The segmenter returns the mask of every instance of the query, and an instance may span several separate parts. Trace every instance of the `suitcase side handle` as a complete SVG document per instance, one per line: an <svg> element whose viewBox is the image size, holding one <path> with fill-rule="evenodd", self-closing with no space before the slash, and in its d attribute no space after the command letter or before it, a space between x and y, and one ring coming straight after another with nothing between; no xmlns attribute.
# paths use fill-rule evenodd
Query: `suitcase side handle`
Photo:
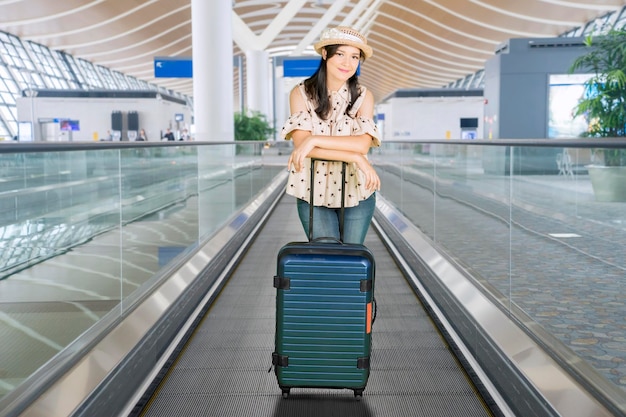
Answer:
<svg viewBox="0 0 626 417"><path fill-rule="evenodd" d="M315 166L318 159L311 158L310 173L310 193L309 204L310 208L309 213L309 226L308 237L309 241L313 241L313 223L314 201L314 182ZM344 233L344 223L345 201L345 190L346 180L345 182L346 165L346 161L341 161L342 163L341 175L342 179L341 192L341 201L339 223L339 243L343 243ZM326 239L336 240L335 238L329 237L316 238L315 240Z"/></svg>

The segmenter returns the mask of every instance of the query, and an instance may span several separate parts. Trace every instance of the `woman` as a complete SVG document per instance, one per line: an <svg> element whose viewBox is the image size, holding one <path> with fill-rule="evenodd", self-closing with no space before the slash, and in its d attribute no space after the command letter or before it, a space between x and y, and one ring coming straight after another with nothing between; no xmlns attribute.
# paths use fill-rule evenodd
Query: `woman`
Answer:
<svg viewBox="0 0 626 417"><path fill-rule="evenodd" d="M380 145L377 128L373 121L374 101L372 93L358 83L357 70L362 61L372 56L373 51L363 36L353 28L337 27L323 32L319 42L314 45L315 49L322 57L319 68L312 76L294 88L290 94L290 116L281 131L282 138L294 141L294 149L288 161L289 179L286 192L296 197L299 216L306 233L309 229L309 203L314 204L313 238L322 237L339 238L339 217L341 201L341 161L347 162L345 192L344 242L363 244L375 207L375 193L380 187L380 179L366 156L370 147ZM310 158L321 159L316 164L314 202L310 202Z"/></svg>

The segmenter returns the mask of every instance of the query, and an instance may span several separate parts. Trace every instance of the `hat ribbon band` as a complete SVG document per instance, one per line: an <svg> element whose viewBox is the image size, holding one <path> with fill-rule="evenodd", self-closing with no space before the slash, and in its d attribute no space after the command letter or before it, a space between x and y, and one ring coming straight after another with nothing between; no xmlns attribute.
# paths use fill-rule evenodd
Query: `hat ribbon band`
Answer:
<svg viewBox="0 0 626 417"><path fill-rule="evenodd" d="M332 29L327 31L321 36L321 40L336 39L346 40L364 44L363 40L357 36L352 35L341 31L336 29Z"/></svg>

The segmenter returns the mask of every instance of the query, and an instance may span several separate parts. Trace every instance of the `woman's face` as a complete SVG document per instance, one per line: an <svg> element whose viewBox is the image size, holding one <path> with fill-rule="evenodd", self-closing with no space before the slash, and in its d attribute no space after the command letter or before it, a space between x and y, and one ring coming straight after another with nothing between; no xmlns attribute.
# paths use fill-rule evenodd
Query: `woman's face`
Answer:
<svg viewBox="0 0 626 417"><path fill-rule="evenodd" d="M360 62L361 52L359 48L346 45L340 45L337 49L334 55L327 58L327 76L338 81L345 82L355 74Z"/></svg>

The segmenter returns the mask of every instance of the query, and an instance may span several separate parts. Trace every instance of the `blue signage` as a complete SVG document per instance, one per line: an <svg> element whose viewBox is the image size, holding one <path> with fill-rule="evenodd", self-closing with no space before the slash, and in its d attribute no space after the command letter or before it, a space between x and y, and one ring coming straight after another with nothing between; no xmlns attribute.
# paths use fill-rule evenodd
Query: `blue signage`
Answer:
<svg viewBox="0 0 626 417"><path fill-rule="evenodd" d="M154 73L156 78L192 78L193 66L192 57L154 57ZM233 67L241 67L241 57L233 57Z"/></svg>
<svg viewBox="0 0 626 417"><path fill-rule="evenodd" d="M320 64L321 57L317 58L285 58L283 61L283 77L309 77L313 75L318 68ZM360 75L360 64L357 70L357 75Z"/></svg>
<svg viewBox="0 0 626 417"><path fill-rule="evenodd" d="M192 78L193 74L193 65L191 57L154 57L154 74L156 78ZM318 69L321 58L297 58L293 59L284 59L283 64L283 77L310 77ZM356 72L358 76L360 73L360 65ZM234 66L239 66L239 64L234 62Z"/></svg>
<svg viewBox="0 0 626 417"><path fill-rule="evenodd" d="M283 62L283 77L310 77L318 69L320 62L320 58L312 58L310 59L285 59Z"/></svg>
<svg viewBox="0 0 626 417"><path fill-rule="evenodd" d="M156 78L192 78L192 57L154 57L154 73Z"/></svg>

